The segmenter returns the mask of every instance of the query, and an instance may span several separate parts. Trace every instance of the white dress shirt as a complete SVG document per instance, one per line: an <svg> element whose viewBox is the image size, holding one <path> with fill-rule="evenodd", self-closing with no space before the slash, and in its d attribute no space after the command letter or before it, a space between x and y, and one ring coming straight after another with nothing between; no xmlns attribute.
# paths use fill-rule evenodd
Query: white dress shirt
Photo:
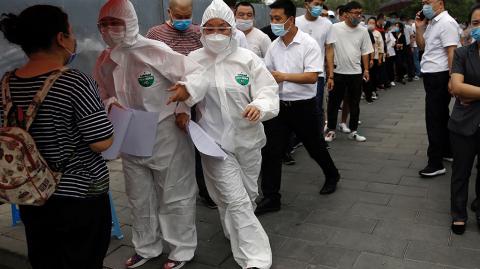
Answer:
<svg viewBox="0 0 480 269"><path fill-rule="evenodd" d="M424 34L425 44L425 49L421 63L421 71L424 73L432 73L449 71L447 47L452 46L458 46L460 43L460 37L458 33L458 23L449 15L447 11L444 11L432 19L428 25Z"/></svg>
<svg viewBox="0 0 480 269"><path fill-rule="evenodd" d="M270 71L277 71L285 73L297 73L314 72L323 73L323 65L321 60L324 56L315 40L307 34L298 29L298 30L292 42L286 47L281 37L274 40L267 53L265 60L267 67ZM280 100L288 101L305 100L310 99L315 97L317 92L316 84L300 84L289 82L284 82L279 84L279 90Z"/></svg>

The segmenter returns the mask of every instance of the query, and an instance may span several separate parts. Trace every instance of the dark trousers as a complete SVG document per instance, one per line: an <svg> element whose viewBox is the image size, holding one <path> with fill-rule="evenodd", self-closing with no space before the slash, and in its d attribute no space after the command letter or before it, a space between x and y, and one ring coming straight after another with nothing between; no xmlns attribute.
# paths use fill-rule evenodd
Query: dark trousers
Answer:
<svg viewBox="0 0 480 269"><path fill-rule="evenodd" d="M325 87L325 79L324 77L320 77L318 78L317 87L317 93L316 98L318 111L318 116L319 122L320 132L323 133L324 124L325 124L323 103Z"/></svg>
<svg viewBox="0 0 480 269"><path fill-rule="evenodd" d="M358 123L360 111L360 102L362 87L362 83L363 79L361 74L356 75L352 75L334 74L334 89L329 92L328 106L327 110L328 122L328 130L335 130L337 123L338 114L338 110L343 99L347 94L349 97L349 102L350 114L349 127L352 131L356 131L358 128Z"/></svg>
<svg viewBox="0 0 480 269"><path fill-rule="evenodd" d="M205 181L201 159L199 151L195 148L195 171L196 179L199 191L199 196L206 200L210 201L213 199L211 199L206 186ZM196 121L197 119L196 110L194 106L191 110L191 116L192 120Z"/></svg>
<svg viewBox="0 0 480 269"><path fill-rule="evenodd" d="M469 187L469 180L475 157L480 157L480 129L473 136L464 136L450 131L450 138L452 145L453 158L451 182L451 213L453 221L467 221L467 207ZM480 199L480 168L477 163L476 192L476 197ZM480 217L480 209L477 209L476 216Z"/></svg>
<svg viewBox="0 0 480 269"><path fill-rule="evenodd" d="M414 59L414 55L412 51L411 47L407 47L406 52L406 61L407 73L409 78L413 78L415 75L415 68Z"/></svg>
<svg viewBox="0 0 480 269"><path fill-rule="evenodd" d="M442 161L443 157L451 157L451 151L450 146L448 125L449 115L449 104L452 96L448 93L449 72L445 71L446 72L430 73L425 73L423 82L426 93L425 104L426 102L426 125L429 144L427 153L429 166L436 168L443 168L443 164Z"/></svg>
<svg viewBox="0 0 480 269"><path fill-rule="evenodd" d="M397 81L401 82L404 78L404 76L407 72L406 67L406 61L407 57L405 52L403 50L400 50L396 51L397 54L395 58L395 69L396 73Z"/></svg>
<svg viewBox="0 0 480 269"><path fill-rule="evenodd" d="M21 219L24 224L28 248L28 257L33 269L102 269L104 260L110 241L112 223L109 198L107 193L97 198L87 199L71 199L52 197L44 206L20 206Z"/></svg>
<svg viewBox="0 0 480 269"><path fill-rule="evenodd" d="M385 62L387 76L387 80L388 82L392 82L395 81L395 66L396 56L391 56L386 58L386 64Z"/></svg>
<svg viewBox="0 0 480 269"><path fill-rule="evenodd" d="M327 149L328 148L318 125L317 106L316 97L312 99L288 102L280 101L280 111L277 117L264 122L265 132L267 139L267 144L262 150L262 182L261 186L264 197L279 200L281 196L280 193L282 166L282 158L285 151L285 147L292 131L296 136L301 141L309 154L317 163L321 167L327 182L336 182L339 176L338 171Z"/></svg>

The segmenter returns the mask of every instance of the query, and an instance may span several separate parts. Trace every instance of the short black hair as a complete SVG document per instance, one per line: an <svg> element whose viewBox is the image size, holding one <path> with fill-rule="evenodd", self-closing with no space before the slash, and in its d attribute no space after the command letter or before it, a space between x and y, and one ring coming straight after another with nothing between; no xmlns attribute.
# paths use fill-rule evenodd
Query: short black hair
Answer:
<svg viewBox="0 0 480 269"><path fill-rule="evenodd" d="M323 9L328 11L329 10L328 6L324 4L323 7Z"/></svg>
<svg viewBox="0 0 480 269"><path fill-rule="evenodd" d="M474 4L471 9L469 15L469 22L468 22L469 24L472 19L473 14L476 10L480 10L480 2L475 4Z"/></svg>
<svg viewBox="0 0 480 269"><path fill-rule="evenodd" d="M0 30L8 41L21 46L22 50L28 55L37 52L50 49L58 33L69 34L69 27L68 16L60 7L49 5L35 5L25 9L18 15L10 13L8 14L2 14L0 18Z"/></svg>
<svg viewBox="0 0 480 269"><path fill-rule="evenodd" d="M247 6L251 7L253 11L253 15L255 16L255 9L253 5L252 4L252 3L246 1L242 1L242 2L237 3L235 7L235 16L236 14L236 10L237 10L239 6Z"/></svg>
<svg viewBox="0 0 480 269"><path fill-rule="evenodd" d="M373 16L372 16L368 18L367 22L371 20L374 20L376 24L377 20L377 18Z"/></svg>
<svg viewBox="0 0 480 269"><path fill-rule="evenodd" d="M344 13L345 12L349 12L354 9L362 9L362 5L359 2L353 1L349 2L345 5Z"/></svg>
<svg viewBox="0 0 480 269"><path fill-rule="evenodd" d="M385 15L383 13L379 13L376 18L378 19L376 20L381 20L381 19L385 20Z"/></svg>
<svg viewBox="0 0 480 269"><path fill-rule="evenodd" d="M403 23L401 22L397 22L395 23L399 26L400 32L403 32L405 27Z"/></svg>
<svg viewBox="0 0 480 269"><path fill-rule="evenodd" d="M338 13L338 15L341 16L345 13L345 7L344 5L340 5L337 7Z"/></svg>
<svg viewBox="0 0 480 269"><path fill-rule="evenodd" d="M276 1L270 5L269 4L270 9L283 9L285 14L288 16L286 17L296 17L296 7L294 3L290 0L278 0Z"/></svg>
<svg viewBox="0 0 480 269"><path fill-rule="evenodd" d="M236 3L236 0L224 0L225 3L230 7L235 7Z"/></svg>
<svg viewBox="0 0 480 269"><path fill-rule="evenodd" d="M390 21L386 21L384 26L384 30L386 30L392 26L392 23Z"/></svg>

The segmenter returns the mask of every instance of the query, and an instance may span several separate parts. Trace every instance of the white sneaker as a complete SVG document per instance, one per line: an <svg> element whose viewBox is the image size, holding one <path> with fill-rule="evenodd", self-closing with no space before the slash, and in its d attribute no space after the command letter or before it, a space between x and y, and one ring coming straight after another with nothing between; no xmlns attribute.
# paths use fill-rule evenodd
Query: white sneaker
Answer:
<svg viewBox="0 0 480 269"><path fill-rule="evenodd" d="M396 86L395 82L392 81L390 84L393 88L394 87Z"/></svg>
<svg viewBox="0 0 480 269"><path fill-rule="evenodd" d="M358 142L364 142L366 141L366 137L362 136L357 133L357 131L353 131L355 132L351 132L348 137L349 139L354 140Z"/></svg>
<svg viewBox="0 0 480 269"><path fill-rule="evenodd" d="M373 92L372 94L372 98L373 100L377 100L378 98L378 97L377 93Z"/></svg>
<svg viewBox="0 0 480 269"><path fill-rule="evenodd" d="M337 129L343 133L349 133L352 131L347 127L346 123L339 123L337 127Z"/></svg>
<svg viewBox="0 0 480 269"><path fill-rule="evenodd" d="M335 138L336 136L335 131L329 131L325 137L325 141L328 142L332 142Z"/></svg>
<svg viewBox="0 0 480 269"><path fill-rule="evenodd" d="M417 76L416 75L413 79L413 80L418 81L420 78Z"/></svg>

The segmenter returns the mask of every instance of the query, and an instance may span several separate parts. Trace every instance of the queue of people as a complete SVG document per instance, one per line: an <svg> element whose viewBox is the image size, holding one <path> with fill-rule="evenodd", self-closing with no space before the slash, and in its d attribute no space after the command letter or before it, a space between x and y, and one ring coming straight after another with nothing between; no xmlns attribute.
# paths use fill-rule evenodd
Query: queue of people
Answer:
<svg viewBox="0 0 480 269"><path fill-rule="evenodd" d="M109 245L111 217L108 196L109 179L107 166L100 153L110 147L114 138L113 128L107 116L113 107L159 113L152 157L121 154L127 196L133 218L131 239L136 253L125 262L126 268L137 268L165 252L165 242L170 250L163 269L178 269L194 258L197 245L197 232L195 222L197 189L206 206L217 209L225 237L229 240L234 259L241 268L271 268L272 252L268 236L258 219L258 215L281 210L282 159L291 151L293 141L302 143L310 156L323 170L325 181L318 194L329 195L335 192L341 176L328 149L338 130L357 142L366 142L368 138L360 133L360 104L363 97L369 105L379 98L379 91L423 77L426 94L426 120L429 145L427 166L418 173L423 177L433 177L447 173L442 161L452 159L452 231L460 235L465 231L468 182L475 156L479 155L478 138L480 119L476 111L480 97L479 80L480 5L473 8L470 17L472 43L459 48L461 32L457 22L446 12L443 0L423 0L423 8L412 21L405 17L391 22L382 14L362 20L363 9L360 3L353 1L337 8L337 15L325 5L325 0L304 0L306 14L297 17L295 4L290 0L277 0L270 4L271 26L260 29L255 26L255 7L248 2L213 0L204 12L199 26L192 23L193 0L169 0L168 21L150 29L144 38L140 33L138 17L130 0L109 0L100 10L97 27L107 47L97 59L92 77L79 71L66 68L76 57L76 38L66 13L56 6L38 5L27 8L18 15L10 14L2 16L0 27L6 39L22 48L29 60L25 65L4 76L2 87L2 103L10 105L0 108L5 125L18 123L33 98L43 92L44 99L27 128L49 166L63 171L62 177L52 197L42 206L20 205L27 238L29 260L34 269L53 268L101 268ZM226 154L225 161L196 151L186 131L190 121L196 121ZM449 117L451 93L457 98L453 112ZM480 225L480 211L475 203L476 218ZM480 194L480 183L477 176L477 198ZM338 122L338 110L342 109L342 120Z"/></svg>

